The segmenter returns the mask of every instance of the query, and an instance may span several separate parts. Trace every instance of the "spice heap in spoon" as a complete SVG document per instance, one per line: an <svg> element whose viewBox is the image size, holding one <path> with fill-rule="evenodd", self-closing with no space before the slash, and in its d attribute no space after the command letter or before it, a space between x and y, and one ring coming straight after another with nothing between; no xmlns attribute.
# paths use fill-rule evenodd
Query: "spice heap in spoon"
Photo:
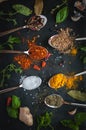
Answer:
<svg viewBox="0 0 86 130"><path fill-rule="evenodd" d="M57 74L51 77L48 83L48 85L52 88L57 89L65 86L65 87L69 89L74 88L76 88L78 84L76 83L82 80L82 76L67 76L61 73L60 73L58 74Z"/></svg>
<svg viewBox="0 0 86 130"><path fill-rule="evenodd" d="M49 42L50 46L51 46L56 49L61 53L66 54L70 53L73 48L75 48L74 41L75 38L69 34L71 33L72 29L68 28L65 29L60 29L60 32L59 30L58 34L55 35L50 37Z"/></svg>

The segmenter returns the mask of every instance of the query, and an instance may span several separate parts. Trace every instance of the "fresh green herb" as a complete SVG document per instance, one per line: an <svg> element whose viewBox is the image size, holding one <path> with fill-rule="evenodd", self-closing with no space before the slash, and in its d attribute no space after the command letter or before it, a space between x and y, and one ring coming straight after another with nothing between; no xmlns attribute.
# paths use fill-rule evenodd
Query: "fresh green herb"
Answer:
<svg viewBox="0 0 86 130"><path fill-rule="evenodd" d="M49 127L53 130L54 130L54 129L51 124L52 113L49 113L47 112L37 118L37 123L38 125L37 130L40 130L43 126L44 128Z"/></svg>
<svg viewBox="0 0 86 130"><path fill-rule="evenodd" d="M19 97L15 95L12 95L12 102L11 100L12 104L11 102L10 106L7 106L7 112L9 116L10 117L14 118L18 118L19 113L19 109L21 105L21 101ZM8 99L7 98L7 100L8 100Z"/></svg>
<svg viewBox="0 0 86 130"><path fill-rule="evenodd" d="M12 6L13 8L16 12L26 16L29 16L32 12L29 8L23 5L20 4L16 4Z"/></svg>
<svg viewBox="0 0 86 130"><path fill-rule="evenodd" d="M11 48L9 49L14 49L13 45L16 43L17 44L21 43L21 41L19 37L11 36L10 35L6 43L0 44L0 49L1 51L4 47L4 45L7 45Z"/></svg>
<svg viewBox="0 0 86 130"><path fill-rule="evenodd" d="M63 126L70 128L73 130L79 130L80 124L81 126L83 122L84 123L86 120L86 112L79 112L81 113L77 113L74 117L74 119L68 120L70 119L60 121Z"/></svg>
<svg viewBox="0 0 86 130"><path fill-rule="evenodd" d="M78 90L71 90L67 92L68 95L75 99L82 101L86 101L86 93L84 92L82 92Z"/></svg>
<svg viewBox="0 0 86 130"><path fill-rule="evenodd" d="M16 67L14 64L11 64L7 65L4 69L0 71L1 76L0 77L0 87L4 87L3 86L5 82L5 79L10 79L11 75L11 72L20 73L22 73L22 69L20 67Z"/></svg>
<svg viewBox="0 0 86 130"><path fill-rule="evenodd" d="M52 15L53 14L55 10L56 12L57 9L61 9L60 8L68 3L68 0L62 0L62 3L58 5L56 5L56 7L51 10Z"/></svg>
<svg viewBox="0 0 86 130"><path fill-rule="evenodd" d="M17 109L21 106L21 102L20 98L14 95L12 95L12 108Z"/></svg>
<svg viewBox="0 0 86 130"><path fill-rule="evenodd" d="M76 124L80 126L82 123L86 121L86 112L80 112L76 114L74 119L76 123Z"/></svg>
<svg viewBox="0 0 86 130"><path fill-rule="evenodd" d="M18 109L15 109L9 106L8 105L7 110L8 116L14 118L18 118Z"/></svg>
<svg viewBox="0 0 86 130"><path fill-rule="evenodd" d="M17 25L17 22L15 18L13 18L11 17L19 13L20 14L27 16L29 16L32 12L32 10L31 10L27 7L21 4L16 4L11 7L16 11L14 12L10 12L6 13L5 11L5 13L2 11L0 11L0 19L8 22L13 22L14 25ZM7 16L7 19L6 17L4 18L3 16Z"/></svg>
<svg viewBox="0 0 86 130"><path fill-rule="evenodd" d="M56 17L56 23L61 23L62 22L67 18L68 14L68 6L66 6L64 7L57 12Z"/></svg>
<svg viewBox="0 0 86 130"><path fill-rule="evenodd" d="M81 54L80 59L84 62L82 63L86 64L86 45L81 45L78 47L81 52Z"/></svg>
<svg viewBox="0 0 86 130"><path fill-rule="evenodd" d="M0 19L8 22L13 22L13 25L17 25L17 23L16 19L12 18L4 18L3 16L1 17L0 15Z"/></svg>

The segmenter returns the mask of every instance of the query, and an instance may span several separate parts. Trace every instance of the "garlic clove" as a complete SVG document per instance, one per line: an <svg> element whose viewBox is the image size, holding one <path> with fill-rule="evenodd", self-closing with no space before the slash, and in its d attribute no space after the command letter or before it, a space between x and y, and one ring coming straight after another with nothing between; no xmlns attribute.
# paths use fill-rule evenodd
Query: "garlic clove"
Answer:
<svg viewBox="0 0 86 130"><path fill-rule="evenodd" d="M68 111L68 114L73 115L76 113L77 109L76 107L74 110L70 111Z"/></svg>

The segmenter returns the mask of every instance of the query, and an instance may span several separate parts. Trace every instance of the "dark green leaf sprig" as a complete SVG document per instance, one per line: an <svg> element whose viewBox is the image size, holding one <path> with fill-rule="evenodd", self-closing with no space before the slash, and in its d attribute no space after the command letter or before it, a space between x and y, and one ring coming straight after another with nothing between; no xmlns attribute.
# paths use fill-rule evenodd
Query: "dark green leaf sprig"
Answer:
<svg viewBox="0 0 86 130"><path fill-rule="evenodd" d="M9 47L9 48L13 50L14 48L14 44L17 43L15 44L20 44L21 42L20 38L18 37L16 37L11 35L7 38L9 39L5 42L6 43L0 44L0 50L4 49L4 47L5 45Z"/></svg>
<svg viewBox="0 0 86 130"><path fill-rule="evenodd" d="M0 76L1 74L0 79L0 87L3 87L5 84L4 85L5 81L5 80L10 79L11 75L11 72L20 73L21 74L22 73L22 69L20 67L16 67L16 65L12 64L8 64L10 65L7 65L4 69L0 71Z"/></svg>
<svg viewBox="0 0 86 130"><path fill-rule="evenodd" d="M68 3L68 0L62 0L62 3L57 5L56 6L56 7L51 10L51 14L53 14L55 11L60 9L60 8Z"/></svg>
<svg viewBox="0 0 86 130"><path fill-rule="evenodd" d="M62 125L66 127L71 128L71 130L79 130L79 128L82 124L82 123L86 122L86 112L81 112L77 113L74 117L74 119L66 119L68 120L65 119L61 121L60 121Z"/></svg>
<svg viewBox="0 0 86 130"><path fill-rule="evenodd" d="M37 125L37 130L41 130L39 129L44 128L50 127L52 129L50 130L54 130L54 129L51 124L52 114L51 112L48 112L44 113L44 114L39 116L38 118L37 116L37 123L38 127Z"/></svg>
<svg viewBox="0 0 86 130"><path fill-rule="evenodd" d="M86 64L86 45L82 45L78 47L81 52L81 56L80 57L84 64Z"/></svg>
<svg viewBox="0 0 86 130"><path fill-rule="evenodd" d="M17 25L17 22L15 18L12 18L12 16L15 16L17 14L21 14L25 16L30 16L28 15L32 14L32 10L25 6L26 5L18 4L14 4L12 7L13 10L11 11L16 10L13 12L9 12L7 13L3 11L0 11L0 19L8 22L13 22L14 25ZM7 16L7 19L6 17L4 18L3 16Z"/></svg>

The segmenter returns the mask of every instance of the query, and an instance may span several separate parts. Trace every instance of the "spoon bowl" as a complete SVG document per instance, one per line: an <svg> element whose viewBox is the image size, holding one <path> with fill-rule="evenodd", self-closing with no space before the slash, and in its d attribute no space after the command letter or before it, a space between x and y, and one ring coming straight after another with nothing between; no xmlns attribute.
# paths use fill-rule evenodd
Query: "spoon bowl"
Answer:
<svg viewBox="0 0 86 130"><path fill-rule="evenodd" d="M86 104L75 103L64 101L64 100L60 95L56 94L53 94L46 96L44 100L44 102L48 107L53 108L60 108L63 104L68 105L77 106L82 107L86 107Z"/></svg>
<svg viewBox="0 0 86 130"><path fill-rule="evenodd" d="M21 84L18 86L9 88L2 90L0 90L0 94L4 93L9 92L16 89L21 88L21 87L27 90L32 90L37 88L41 85L42 81L42 79L40 77L36 76L29 76L27 77L23 80L22 84Z"/></svg>

